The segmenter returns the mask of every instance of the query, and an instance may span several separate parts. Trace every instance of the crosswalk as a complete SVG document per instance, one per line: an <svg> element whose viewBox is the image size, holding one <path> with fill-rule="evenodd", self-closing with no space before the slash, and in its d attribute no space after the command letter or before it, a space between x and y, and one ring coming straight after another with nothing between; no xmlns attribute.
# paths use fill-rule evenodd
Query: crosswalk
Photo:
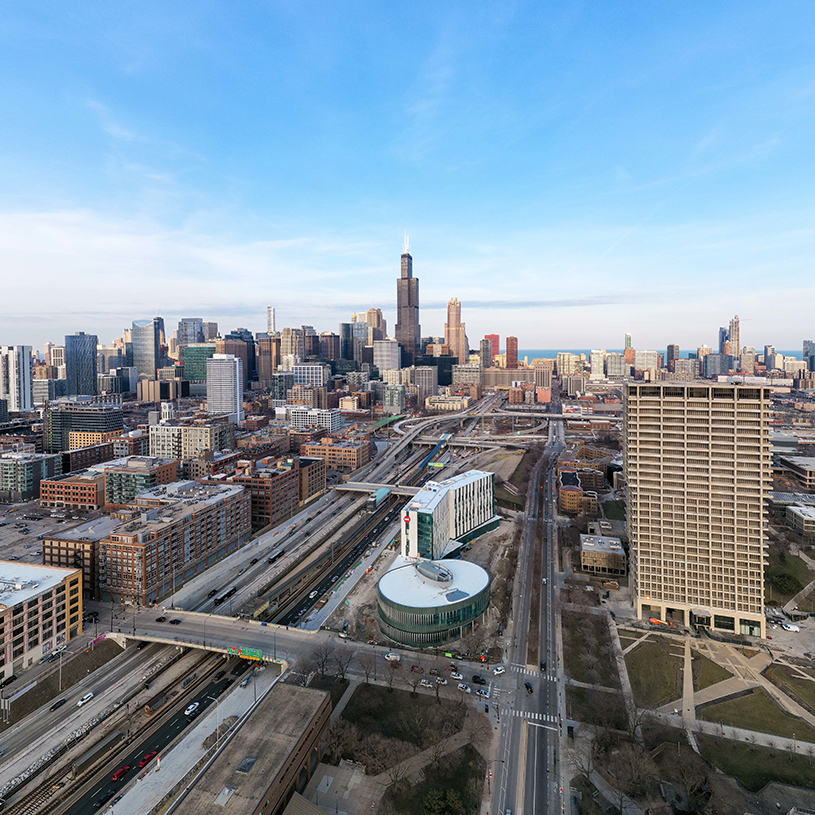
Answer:
<svg viewBox="0 0 815 815"><path fill-rule="evenodd" d="M558 723L558 716L553 714L546 714L523 711L524 710L512 710L510 715L522 718L532 721L537 721L553 723Z"/></svg>
<svg viewBox="0 0 815 815"><path fill-rule="evenodd" d="M556 675L548 673L543 673L528 666L514 664L510 666L511 671L527 676L534 676L546 681L558 682L558 680Z"/></svg>

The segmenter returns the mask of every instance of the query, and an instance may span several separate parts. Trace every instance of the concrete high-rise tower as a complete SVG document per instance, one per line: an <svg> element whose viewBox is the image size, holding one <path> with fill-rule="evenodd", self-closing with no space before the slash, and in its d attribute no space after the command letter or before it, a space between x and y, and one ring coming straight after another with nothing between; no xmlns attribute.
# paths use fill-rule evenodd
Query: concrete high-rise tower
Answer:
<svg viewBox="0 0 815 815"><path fill-rule="evenodd" d="M32 346L16 345L18 346L0 346L0 399L7 401L7 410L14 412L29 411L33 409L32 385Z"/></svg>
<svg viewBox="0 0 815 815"><path fill-rule="evenodd" d="M738 315L735 315L733 319L729 322L729 327L730 353L735 356L741 355L740 330L740 321Z"/></svg>
<svg viewBox="0 0 815 815"><path fill-rule="evenodd" d="M230 421L237 422L244 420L243 401L242 403L244 377L242 360L236 356L225 354L216 354L207 361L207 410L210 415L229 415Z"/></svg>
<svg viewBox="0 0 815 815"><path fill-rule="evenodd" d="M414 357L421 351L421 330L419 320L419 280L413 277L412 258L409 249L409 240L406 232L401 262L401 275L397 282L397 321L395 331L395 336L402 348L407 365L413 364Z"/></svg>
<svg viewBox="0 0 815 815"><path fill-rule="evenodd" d="M270 336L276 333L275 307L267 306L267 332Z"/></svg>
<svg viewBox="0 0 815 815"><path fill-rule="evenodd" d="M517 337L509 336L506 339L506 369L518 369L518 344Z"/></svg>
<svg viewBox="0 0 815 815"><path fill-rule="evenodd" d="M764 598L765 508L773 480L769 430L771 389L734 384L669 381L627 384L624 399L624 462L628 496L627 529L630 542L634 598L638 616L709 628L735 635L765 636Z"/></svg>
<svg viewBox="0 0 815 815"><path fill-rule="evenodd" d="M489 368L493 366L493 361L492 344L489 338L486 337L480 341L479 356L480 354L480 363L482 368Z"/></svg>
<svg viewBox="0 0 815 815"><path fill-rule="evenodd" d="M466 364L469 352L466 339L465 324L461 322L461 303L457 298L453 298L448 302L447 319L445 326L445 342L450 348L450 353L455 356L459 364Z"/></svg>

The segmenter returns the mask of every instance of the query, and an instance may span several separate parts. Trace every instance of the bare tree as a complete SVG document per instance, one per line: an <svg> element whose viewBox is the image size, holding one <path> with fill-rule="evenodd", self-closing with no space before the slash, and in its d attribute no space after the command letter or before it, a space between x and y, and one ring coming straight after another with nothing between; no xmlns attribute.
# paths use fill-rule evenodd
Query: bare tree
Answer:
<svg viewBox="0 0 815 815"><path fill-rule="evenodd" d="M490 737L491 731L491 727L486 714L476 711L471 710L465 722L464 731L469 743L473 745L479 744L485 741Z"/></svg>
<svg viewBox="0 0 815 815"><path fill-rule="evenodd" d="M683 806L685 812L690 813L700 811L706 802L701 797L708 777L704 760L688 746L677 745L676 752L667 763L669 778L681 788L684 798Z"/></svg>
<svg viewBox="0 0 815 815"><path fill-rule="evenodd" d="M593 753L594 749L591 739L585 749L581 749L578 745L573 744L566 748L566 757L569 763L576 772L583 776L587 782L594 768L594 757Z"/></svg>
<svg viewBox="0 0 815 815"><path fill-rule="evenodd" d="M624 811L625 797L644 794L657 777L657 772L652 758L639 744L625 742L613 750L605 754L604 764L607 772L613 776L615 780L614 786L618 797L620 813Z"/></svg>
<svg viewBox="0 0 815 815"><path fill-rule="evenodd" d="M472 656L478 656L484 644L485 634L483 627L476 628L474 624L467 633L461 638L467 652Z"/></svg>
<svg viewBox="0 0 815 815"><path fill-rule="evenodd" d="M371 674L375 674L376 664L376 657L374 653L370 652L364 652L359 656L358 663L360 667L361 667L365 675L365 680L366 684L369 683Z"/></svg>
<svg viewBox="0 0 815 815"><path fill-rule="evenodd" d="M406 686L410 689L413 696L417 696L417 690L422 678L421 674L410 670L405 672L402 678Z"/></svg>
<svg viewBox="0 0 815 815"><path fill-rule="evenodd" d="M389 661L386 661L386 669L385 673L389 691L392 691L396 675L398 663Z"/></svg>
<svg viewBox="0 0 815 815"><path fill-rule="evenodd" d="M384 771L395 790L398 791L406 780L410 769L409 763L407 760L412 752L409 745L394 739L387 741L383 746L382 755L382 759L385 764Z"/></svg>
<svg viewBox="0 0 815 815"><path fill-rule="evenodd" d="M334 663L337 667L338 672L340 679L345 680L347 672L356 655L356 651L350 648L344 648L334 653L333 657Z"/></svg>
<svg viewBox="0 0 815 815"><path fill-rule="evenodd" d="M315 664L319 673L326 674L328 665L332 659L335 651L334 646L330 641L327 640L315 647L311 655L311 658Z"/></svg>
<svg viewBox="0 0 815 815"><path fill-rule="evenodd" d="M352 746L358 742L359 738L356 726L341 717L336 720L331 720L328 733L328 754L332 763L337 762L342 758L348 757Z"/></svg>

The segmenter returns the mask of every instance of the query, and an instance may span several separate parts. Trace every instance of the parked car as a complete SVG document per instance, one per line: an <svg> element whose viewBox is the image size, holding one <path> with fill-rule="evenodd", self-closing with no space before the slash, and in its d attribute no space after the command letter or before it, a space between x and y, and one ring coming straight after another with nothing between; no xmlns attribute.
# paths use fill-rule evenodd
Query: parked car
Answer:
<svg viewBox="0 0 815 815"><path fill-rule="evenodd" d="M438 669L434 668L430 668L428 672L431 675L435 676L439 676L440 675Z"/></svg>
<svg viewBox="0 0 815 815"><path fill-rule="evenodd" d="M472 676L472 682L475 684L481 685L485 685L487 684L486 680L481 677L481 676L477 674Z"/></svg>
<svg viewBox="0 0 815 815"><path fill-rule="evenodd" d="M167 618L165 616L161 616L157 618L156 618L155 622L160 623L161 623L165 622Z"/></svg>
<svg viewBox="0 0 815 815"><path fill-rule="evenodd" d="M100 796L101 797L94 802L94 808L100 808L104 806L106 802L116 794L116 789L111 789L113 790L108 790Z"/></svg>
<svg viewBox="0 0 815 815"><path fill-rule="evenodd" d="M493 670L493 674L497 676L504 674L506 669L503 665L497 665Z"/></svg>
<svg viewBox="0 0 815 815"><path fill-rule="evenodd" d="M452 671L451 672L451 678L455 680L461 680L463 679L463 675L458 672L454 670Z"/></svg>
<svg viewBox="0 0 815 815"><path fill-rule="evenodd" d="M17 680L17 676L13 674L3 680L0 684L0 688L3 688Z"/></svg>
<svg viewBox="0 0 815 815"><path fill-rule="evenodd" d="M172 625L177 625L181 624L182 620L177 618L170 620L169 624Z"/></svg>
<svg viewBox="0 0 815 815"><path fill-rule="evenodd" d="M476 690L476 694L481 697L489 699L490 698L490 694L489 690L485 690L485 689L480 688Z"/></svg>
<svg viewBox="0 0 815 815"><path fill-rule="evenodd" d="M448 680L446 678L439 676L437 676L435 680L436 684L441 685L446 685L448 684Z"/></svg>
<svg viewBox="0 0 815 815"><path fill-rule="evenodd" d="M423 677L420 681L420 685L424 687L430 688L434 687L434 683Z"/></svg>
<svg viewBox="0 0 815 815"><path fill-rule="evenodd" d="M470 686L462 682L461 682L457 684L457 689L465 693L471 693L471 689Z"/></svg>
<svg viewBox="0 0 815 815"><path fill-rule="evenodd" d="M790 623L784 623L782 626L784 630L794 632L800 632L800 626Z"/></svg>
<svg viewBox="0 0 815 815"><path fill-rule="evenodd" d="M398 654L390 652L385 654L384 659L389 662L392 662L396 663L400 662L401 658L402 657Z"/></svg>

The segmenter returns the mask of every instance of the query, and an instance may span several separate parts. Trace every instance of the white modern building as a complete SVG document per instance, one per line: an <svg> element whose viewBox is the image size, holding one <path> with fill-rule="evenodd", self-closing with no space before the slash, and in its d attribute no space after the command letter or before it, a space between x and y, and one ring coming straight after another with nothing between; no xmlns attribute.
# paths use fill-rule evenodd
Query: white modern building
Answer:
<svg viewBox="0 0 815 815"><path fill-rule="evenodd" d="M428 481L403 509L401 523L401 554L405 557L419 557L435 560L453 552L467 542L497 526L499 519L495 512L493 473L471 470L440 482Z"/></svg>
<svg viewBox="0 0 815 815"><path fill-rule="evenodd" d="M18 345L15 346L0 346L0 399L8 400L8 410L12 412L33 411L32 380L32 346Z"/></svg>
<svg viewBox="0 0 815 815"><path fill-rule="evenodd" d="M241 359L233 355L223 354L214 354L207 362L207 410L212 415L228 415L233 422L238 422L244 420L243 401L243 363Z"/></svg>
<svg viewBox="0 0 815 815"><path fill-rule="evenodd" d="M376 340L373 343L373 364L377 367L379 371L398 369L401 367L401 351L399 343L395 339Z"/></svg>
<svg viewBox="0 0 815 815"><path fill-rule="evenodd" d="M313 426L323 427L332 432L340 430L342 426L342 414L338 408L328 409L311 408L307 406L293 405L284 405L275 408L276 419L287 422L298 428Z"/></svg>
<svg viewBox="0 0 815 815"><path fill-rule="evenodd" d="M326 365L318 363L301 363L293 365L292 370L295 380L295 384L304 385L311 385L317 387L325 386L328 382L330 377L330 367Z"/></svg>

